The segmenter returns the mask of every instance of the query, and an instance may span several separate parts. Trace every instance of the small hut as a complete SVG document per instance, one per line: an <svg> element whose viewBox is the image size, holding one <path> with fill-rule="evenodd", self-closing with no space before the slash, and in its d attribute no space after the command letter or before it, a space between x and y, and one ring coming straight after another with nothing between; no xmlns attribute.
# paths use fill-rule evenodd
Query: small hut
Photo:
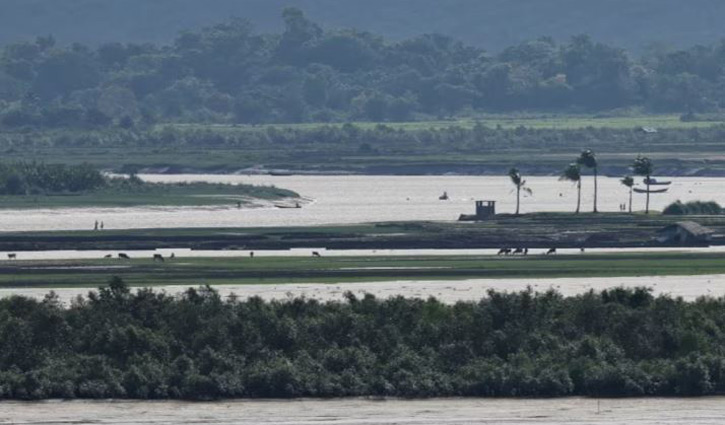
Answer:
<svg viewBox="0 0 725 425"><path fill-rule="evenodd" d="M712 239L714 231L693 221L683 221L668 225L657 231L658 235L657 240L662 243L671 244L689 245L709 243Z"/></svg>
<svg viewBox="0 0 725 425"><path fill-rule="evenodd" d="M492 218L496 215L495 208L496 201L481 200L477 200L475 203L475 215L462 214L459 218L460 221L473 221L484 220Z"/></svg>

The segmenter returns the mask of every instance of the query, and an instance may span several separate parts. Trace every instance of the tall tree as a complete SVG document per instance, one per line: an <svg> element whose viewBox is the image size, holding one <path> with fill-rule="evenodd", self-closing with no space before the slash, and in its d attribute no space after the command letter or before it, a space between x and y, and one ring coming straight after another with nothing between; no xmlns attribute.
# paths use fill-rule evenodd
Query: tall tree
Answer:
<svg viewBox="0 0 725 425"><path fill-rule="evenodd" d="M653 172L653 164L649 158L638 155L634 161L631 167L634 174L640 176L644 176L647 189L646 194L646 208L645 213L648 214L649 210L650 186L651 176Z"/></svg>
<svg viewBox="0 0 725 425"><path fill-rule="evenodd" d="M632 212L632 191L634 184L634 179L630 176L624 176L620 181L624 186L628 187L629 191L629 208L628 208L630 215Z"/></svg>
<svg viewBox="0 0 725 425"><path fill-rule="evenodd" d="M598 166L595 154L591 149L587 149L581 152L579 159L577 159L577 163L593 170L594 182L594 189L593 212L598 213L597 204L598 191L597 178L597 166Z"/></svg>
<svg viewBox="0 0 725 425"><path fill-rule="evenodd" d="M581 195L581 166L577 163L571 163L564 169L559 179L569 181L576 183L577 189L577 204L575 213L580 213Z"/></svg>
<svg viewBox="0 0 725 425"><path fill-rule="evenodd" d="M520 206L520 194L522 190L528 194L532 194L532 190L525 186L526 182L522 177L518 169L514 167L509 170L508 175L511 181L516 187L516 200L517 198L516 206L516 210L515 214L519 216Z"/></svg>

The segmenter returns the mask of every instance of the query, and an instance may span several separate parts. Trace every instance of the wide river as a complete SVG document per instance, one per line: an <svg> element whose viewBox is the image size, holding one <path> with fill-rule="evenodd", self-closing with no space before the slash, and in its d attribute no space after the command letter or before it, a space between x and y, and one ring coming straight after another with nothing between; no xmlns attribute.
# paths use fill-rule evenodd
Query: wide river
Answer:
<svg viewBox="0 0 725 425"><path fill-rule="evenodd" d="M96 220L104 222L106 228L216 227L253 226L288 226L412 220L456 220L461 213L473 213L473 199L496 200L498 212L513 212L515 204L513 187L506 176L314 176L210 175L142 175L144 179L160 182L197 181L273 185L294 190L312 202L299 209L285 209L270 207L238 209L233 205L210 208L68 208L29 210L0 210L0 231L91 229ZM527 184L533 191L533 195L522 195L521 212L550 211L573 211L576 203L576 189L571 183L558 181L557 177L528 177ZM659 209L676 200L715 200L725 205L725 178L677 178L667 179L673 181L667 193L651 195L651 208ZM627 203L627 189L615 178L599 177L599 210L604 211L617 211L620 203ZM591 177L585 177L582 190L582 209L591 210L593 183ZM644 194L634 194L634 209L644 209ZM443 202L437 198L446 191L451 199Z"/></svg>
<svg viewBox="0 0 725 425"><path fill-rule="evenodd" d="M0 402L0 424L218 424L350 425L391 424L422 425L504 424L513 425L542 424L682 424L701 425L722 424L725 417L725 397L687 399L608 399L602 400L575 398L551 399L450 399L374 401L359 399L272 401L227 401L212 403L109 401L38 402ZM103 221L108 228L259 226L286 226L406 220L455 220L459 214L473 212L472 199L497 200L499 212L512 212L514 205L512 186L506 177L422 176L418 177L364 176L295 176L287 177L208 175L141 176L152 181L201 181L273 185L294 190L312 201L300 209L257 208L237 210L234 206L211 208L105 208L26 210L0 210L0 231L89 229L95 220ZM725 275L689 277L653 277L602 279L563 279L473 280L454 282L390 282L360 283L341 286L312 284L227 286L218 288L222 294L257 295L270 299L301 295L321 299L339 299L344 291L371 292L383 297L399 294L423 297L436 296L447 302L481 298L487 289L518 290L530 285L537 290L555 288L567 294L614 286L651 286L656 293L665 293L690 299L707 294L722 294L725 289ZM533 177L526 179L534 194L522 199L522 212L573 210L576 200L576 188L553 177ZM675 178L667 194L652 195L652 209L660 209L674 200L714 200L725 204L724 178ZM627 192L616 178L599 178L600 211L617 211L619 203L627 202ZM0 297L15 294L41 296L48 290L15 288L0 290ZM583 189L583 209L591 208L591 179L586 178ZM57 292L66 300L87 290L60 287ZM635 209L643 209L644 195L635 195ZM451 200L441 202L437 196L447 191ZM170 293L183 288L167 287ZM41 259L50 253L39 253Z"/></svg>
<svg viewBox="0 0 725 425"><path fill-rule="evenodd" d="M325 424L330 425L466 425L470 424L545 425L563 424L612 425L643 425L666 424L709 425L722 424L725 417L725 397L680 399L592 399L574 398L552 399L448 399L375 401L359 399L273 401L226 401L211 403L170 402L84 401L62 402L0 402L0 424L99 424L206 425L256 424L303 425Z"/></svg>

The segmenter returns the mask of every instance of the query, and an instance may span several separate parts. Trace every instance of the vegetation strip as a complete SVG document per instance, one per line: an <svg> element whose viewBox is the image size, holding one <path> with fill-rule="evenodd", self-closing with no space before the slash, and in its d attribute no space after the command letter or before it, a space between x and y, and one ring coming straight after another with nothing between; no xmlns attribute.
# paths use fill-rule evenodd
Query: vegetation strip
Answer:
<svg viewBox="0 0 725 425"><path fill-rule="evenodd" d="M43 301L16 296L0 300L0 399L92 398L185 399L375 396L427 397L448 396L675 396L725 394L725 344L724 299L702 298L692 302L652 295L645 289L616 289L567 297L554 292L490 293L481 300L446 305L432 298L425 300L396 297L385 300L348 294L345 301L321 302L302 298L266 302L259 298L223 300L211 287L192 288L177 297L147 289L132 293L122 280L114 279L106 286L64 309L51 293Z"/></svg>

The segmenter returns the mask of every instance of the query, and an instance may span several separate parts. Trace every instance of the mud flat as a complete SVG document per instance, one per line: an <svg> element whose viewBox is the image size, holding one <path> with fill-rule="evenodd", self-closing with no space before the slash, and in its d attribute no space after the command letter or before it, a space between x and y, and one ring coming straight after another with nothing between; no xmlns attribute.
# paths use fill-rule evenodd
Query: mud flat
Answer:
<svg viewBox="0 0 725 425"><path fill-rule="evenodd" d="M489 290L516 292L530 287L536 291L541 292L554 289L566 296L581 294L590 290L598 291L619 287L650 287L655 295L664 294L689 300L704 296L725 297L725 273L716 275L682 276L661 276L598 278L570 278L476 279L453 281L438 280L430 281L403 281L351 282L339 284L321 283L291 284L263 284L217 285L212 286L223 296L227 297L233 294L242 298L258 296L266 300L278 300L303 296L324 301L333 300L342 300L347 291L359 296L369 293L382 298L399 296L423 298L434 297L446 303L475 300L485 297ZM0 298L15 295L20 295L41 299L52 290L47 288L1 288ZM89 288L66 288L60 287L52 289L65 304L80 295L87 295ZM171 294L177 294L187 289L190 285L169 285L156 289Z"/></svg>
<svg viewBox="0 0 725 425"><path fill-rule="evenodd" d="M12 402L0 402L0 424L20 423L25 424L96 423L109 424L152 424L156 425L177 424L195 425L268 424L305 425L322 423L336 425L391 424L424 425L441 424L452 425L475 424L541 425L556 424L635 424L639 425L668 424L708 425L721 423L725 413L725 397L709 397L708 398L594 399L574 398L552 399L446 399L373 401L364 399L265 401L229 401L209 403L132 401Z"/></svg>

